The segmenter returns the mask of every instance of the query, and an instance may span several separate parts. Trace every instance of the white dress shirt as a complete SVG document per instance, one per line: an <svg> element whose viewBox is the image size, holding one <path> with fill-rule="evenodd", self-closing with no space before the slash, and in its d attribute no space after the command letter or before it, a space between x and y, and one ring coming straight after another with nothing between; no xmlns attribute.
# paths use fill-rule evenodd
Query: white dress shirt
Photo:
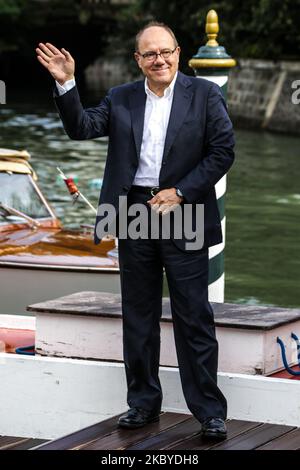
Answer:
<svg viewBox="0 0 300 470"><path fill-rule="evenodd" d="M174 88L177 76L177 72L171 83L164 91L164 95L160 97L153 93L148 87L147 78L144 80L145 91L147 96L145 110L143 134L138 168L133 183L134 185L143 186L159 186L159 178L167 130L174 93ZM65 82L63 86L56 82L59 96L65 93L75 86L75 78Z"/></svg>
<svg viewBox="0 0 300 470"><path fill-rule="evenodd" d="M153 93L148 86L147 79L145 79L145 91L147 96L145 109L143 135L142 140L139 164L133 183L134 185L145 186L159 186L159 178L167 130L173 98L175 82L177 77L177 72L169 87L164 90L164 95L160 97Z"/></svg>

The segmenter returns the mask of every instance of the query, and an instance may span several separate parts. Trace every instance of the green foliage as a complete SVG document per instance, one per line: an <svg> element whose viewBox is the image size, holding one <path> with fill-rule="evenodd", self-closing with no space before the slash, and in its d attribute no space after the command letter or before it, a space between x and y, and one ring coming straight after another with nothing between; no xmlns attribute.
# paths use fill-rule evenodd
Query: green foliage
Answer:
<svg viewBox="0 0 300 470"><path fill-rule="evenodd" d="M271 59L299 59L300 43L300 0L249 0L242 2L235 0L219 0L209 3L205 0L136 0L127 10L121 14L120 21L123 27L123 40L133 35L135 31L148 21L154 19L166 23L174 30L183 50L186 61L192 55L197 52L198 48L206 42L205 29L205 21L207 12L211 9L215 9L219 15L220 31L218 38L219 43L225 46L229 54L236 57Z"/></svg>
<svg viewBox="0 0 300 470"><path fill-rule="evenodd" d="M22 85L37 83L43 84L43 80L50 80L47 74L37 61L35 50L39 42L51 42L60 48L64 47L69 50L76 59L77 80L84 81L84 69L99 56L104 56L110 37L113 33L116 21L115 16L116 9L120 10L120 6L113 5L106 0L99 2L88 0L0 0L0 79L6 81L11 86L19 86L21 80Z"/></svg>
<svg viewBox="0 0 300 470"><path fill-rule="evenodd" d="M25 5L25 0L0 0L0 16L4 17L5 16L10 18L11 19L16 19L20 14Z"/></svg>
<svg viewBox="0 0 300 470"><path fill-rule="evenodd" d="M218 40L233 57L272 59L299 59L300 43L300 0L249 0L242 2L235 0L216 0L210 3L205 0L133 0L127 3L107 0L0 0L0 68L4 66L8 74L16 74L12 64L16 61L14 54L25 63L32 62L37 41L55 41L59 47L69 47L76 57L79 66L84 67L100 55L122 56L132 66L132 70L138 71L133 59L134 38L137 31L147 22L152 19L164 22L174 30L182 50L181 70L192 73L186 63L195 54L200 46L206 43L205 26L206 14L211 9L215 9L219 15L220 31Z"/></svg>

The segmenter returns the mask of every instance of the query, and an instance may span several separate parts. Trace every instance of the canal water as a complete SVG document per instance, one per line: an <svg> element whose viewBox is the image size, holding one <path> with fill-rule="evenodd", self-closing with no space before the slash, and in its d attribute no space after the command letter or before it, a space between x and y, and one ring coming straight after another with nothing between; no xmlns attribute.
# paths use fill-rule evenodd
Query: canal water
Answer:
<svg viewBox="0 0 300 470"><path fill-rule="evenodd" d="M225 261L225 301L238 303L300 307L300 251L299 247L300 229L300 138L270 133L236 129L236 161L227 178L226 215L227 219ZM27 91L26 96L18 97L14 94L7 97L8 104L0 107L0 147L28 150L32 156L32 164L39 175L39 184L55 211L66 227L75 228L82 223L94 224L94 215L83 202L77 202L74 207L56 168L60 167L67 176L73 176L83 194L96 206L105 164L107 139L79 142L70 140L65 134L52 101L51 94L46 90L41 92Z"/></svg>

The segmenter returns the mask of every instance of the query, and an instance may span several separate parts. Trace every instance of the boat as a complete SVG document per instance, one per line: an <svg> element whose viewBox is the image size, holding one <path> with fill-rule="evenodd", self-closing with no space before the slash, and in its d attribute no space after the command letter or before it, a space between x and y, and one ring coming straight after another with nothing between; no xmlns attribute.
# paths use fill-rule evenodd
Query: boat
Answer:
<svg viewBox="0 0 300 470"><path fill-rule="evenodd" d="M45 300L83 290L95 290L119 293L120 289L117 243L117 238L106 236L97 247L93 241L92 226L84 225L77 230L65 229L39 187L37 175L30 163L30 154L25 150L17 150L0 148L0 291L1 299L0 314L26 314L26 306L31 303Z"/></svg>

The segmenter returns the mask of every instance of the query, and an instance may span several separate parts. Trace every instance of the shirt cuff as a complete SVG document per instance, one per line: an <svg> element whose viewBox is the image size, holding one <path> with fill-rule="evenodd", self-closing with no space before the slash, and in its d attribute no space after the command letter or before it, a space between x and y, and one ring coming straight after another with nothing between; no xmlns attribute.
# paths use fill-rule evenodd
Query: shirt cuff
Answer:
<svg viewBox="0 0 300 470"><path fill-rule="evenodd" d="M62 85L61 85L56 81L55 81L57 89L59 96L60 96L64 94L74 87L76 86L75 78L71 78L73 79L68 80Z"/></svg>

